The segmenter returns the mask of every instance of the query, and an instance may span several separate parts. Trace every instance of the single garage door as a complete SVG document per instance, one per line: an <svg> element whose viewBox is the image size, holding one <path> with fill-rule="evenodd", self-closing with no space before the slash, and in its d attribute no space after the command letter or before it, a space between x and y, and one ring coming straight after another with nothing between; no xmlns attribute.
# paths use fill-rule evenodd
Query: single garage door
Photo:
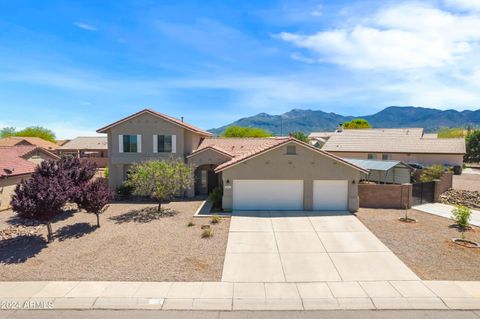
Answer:
<svg viewBox="0 0 480 319"><path fill-rule="evenodd" d="M314 180L313 201L313 210L347 210L348 206L348 180Z"/></svg>
<svg viewBox="0 0 480 319"><path fill-rule="evenodd" d="M240 210L303 210L303 180L233 180L233 209Z"/></svg>

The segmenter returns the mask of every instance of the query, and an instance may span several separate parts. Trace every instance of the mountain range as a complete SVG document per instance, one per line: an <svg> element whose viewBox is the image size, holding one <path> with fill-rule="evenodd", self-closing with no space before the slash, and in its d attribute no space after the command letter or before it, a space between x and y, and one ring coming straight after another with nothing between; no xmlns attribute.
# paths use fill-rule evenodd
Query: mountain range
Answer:
<svg viewBox="0 0 480 319"><path fill-rule="evenodd" d="M227 126L235 125L249 127L257 127L267 130L275 135L285 135L293 131L300 131L308 134L315 131L333 131L342 123L353 119L360 118L366 119L373 127L382 128L405 127L422 127L428 132L434 132L443 127L480 127L480 109L472 111L441 110L429 108L409 106L390 106L374 114L363 116L346 116L330 112L329 113L318 110L309 110L295 109L280 115L271 115L266 113L262 113L249 117L242 118L227 125L209 130L211 132L218 135L224 131Z"/></svg>

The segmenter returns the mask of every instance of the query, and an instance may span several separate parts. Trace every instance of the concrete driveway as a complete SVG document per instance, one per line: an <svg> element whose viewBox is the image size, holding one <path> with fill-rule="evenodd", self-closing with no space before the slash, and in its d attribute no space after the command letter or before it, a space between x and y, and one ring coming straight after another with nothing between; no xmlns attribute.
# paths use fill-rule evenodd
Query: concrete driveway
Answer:
<svg viewBox="0 0 480 319"><path fill-rule="evenodd" d="M243 212L233 212L232 217L222 277L222 281L233 282L304 282L327 281L366 281L389 280L418 280L419 278L402 262L353 215L348 212L285 212L271 211Z"/></svg>

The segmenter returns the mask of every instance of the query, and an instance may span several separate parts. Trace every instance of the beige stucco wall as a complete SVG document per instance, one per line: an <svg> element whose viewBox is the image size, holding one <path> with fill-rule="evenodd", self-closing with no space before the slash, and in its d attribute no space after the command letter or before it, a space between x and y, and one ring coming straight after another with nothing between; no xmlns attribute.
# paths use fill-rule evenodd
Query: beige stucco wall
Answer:
<svg viewBox="0 0 480 319"><path fill-rule="evenodd" d="M426 165L444 164L449 165L463 165L463 154L417 154L413 153L409 154L405 153L373 153L365 152L367 153L351 152L329 152L341 157L348 158L352 158L367 159L369 154L377 154L377 159L380 160L382 159L382 154L391 154L392 160L396 160L401 161L405 163L418 163Z"/></svg>
<svg viewBox="0 0 480 319"><path fill-rule="evenodd" d="M4 210L10 208L10 206L11 196L12 196L16 186L22 179L31 177L30 176L30 174L25 174L27 175L15 176L3 179L0 179L0 210Z"/></svg>
<svg viewBox="0 0 480 319"><path fill-rule="evenodd" d="M185 156L191 153L197 147L200 142L201 136L187 130L182 127L159 118L150 114L142 114L138 116L111 128L107 133L109 156L108 160L109 176L109 183L110 187L115 188L121 185L124 179L124 174L125 166L144 161L155 160L168 160L172 158L185 160ZM153 153L153 135L176 135L176 153ZM142 135L141 153L119 153L119 135Z"/></svg>
<svg viewBox="0 0 480 319"><path fill-rule="evenodd" d="M349 180L348 198L348 206L351 211L357 211L359 203L357 188L361 173L357 170L333 159L292 142L283 146L234 166L223 171L223 183L224 187L223 204L223 209L232 209L233 199L233 180L240 179L263 180L304 180L304 210L312 210L313 206L313 180ZM291 144L297 145L297 155L286 155L286 147ZM225 182L229 180L228 184Z"/></svg>

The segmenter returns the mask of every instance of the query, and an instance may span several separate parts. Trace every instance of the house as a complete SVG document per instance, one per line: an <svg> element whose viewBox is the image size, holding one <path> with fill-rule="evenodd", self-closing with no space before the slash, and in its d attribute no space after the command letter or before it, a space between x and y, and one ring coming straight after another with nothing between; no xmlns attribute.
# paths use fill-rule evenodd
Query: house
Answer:
<svg viewBox="0 0 480 319"><path fill-rule="evenodd" d="M135 163L151 160L167 160L178 157L194 167L195 186L187 192L187 196L206 195L216 187L223 187L223 208L239 210L349 210L353 211L358 209L358 184L363 174L368 174L367 170L334 155L290 137L262 138L213 138L210 133L177 119L151 110L145 109L96 131L107 134L109 150L109 183L111 187L118 187L125 180L128 169Z"/></svg>
<svg viewBox="0 0 480 319"><path fill-rule="evenodd" d="M394 160L406 163L419 163L427 166L436 164L452 166L462 165L465 152L465 140L462 138L438 138L434 135L429 134L425 134L423 128L401 128L397 129L347 129L339 130L328 139L322 148L323 150L344 158L370 159L387 160Z"/></svg>
<svg viewBox="0 0 480 319"><path fill-rule="evenodd" d="M316 147L321 148L332 135L336 133L334 132L313 132L309 134L308 137L310 144Z"/></svg>
<svg viewBox="0 0 480 319"><path fill-rule="evenodd" d="M0 146L35 146L40 147L46 150L53 152L60 146L56 144L49 141L47 141L38 137L23 137L11 136L13 137L8 137L0 139Z"/></svg>
<svg viewBox="0 0 480 319"><path fill-rule="evenodd" d="M10 203L11 197L16 186L22 179L27 178L33 173L37 165L44 160L59 159L57 155L49 151L42 148L30 145L26 145L22 146L0 146L0 211L10 207Z"/></svg>
<svg viewBox="0 0 480 319"><path fill-rule="evenodd" d="M79 158L86 159L98 165L96 166L102 168L107 166L108 162L108 150L107 137L101 136L92 136L88 137L78 137L74 139L67 142L58 148L58 152L60 156L71 156Z"/></svg>

